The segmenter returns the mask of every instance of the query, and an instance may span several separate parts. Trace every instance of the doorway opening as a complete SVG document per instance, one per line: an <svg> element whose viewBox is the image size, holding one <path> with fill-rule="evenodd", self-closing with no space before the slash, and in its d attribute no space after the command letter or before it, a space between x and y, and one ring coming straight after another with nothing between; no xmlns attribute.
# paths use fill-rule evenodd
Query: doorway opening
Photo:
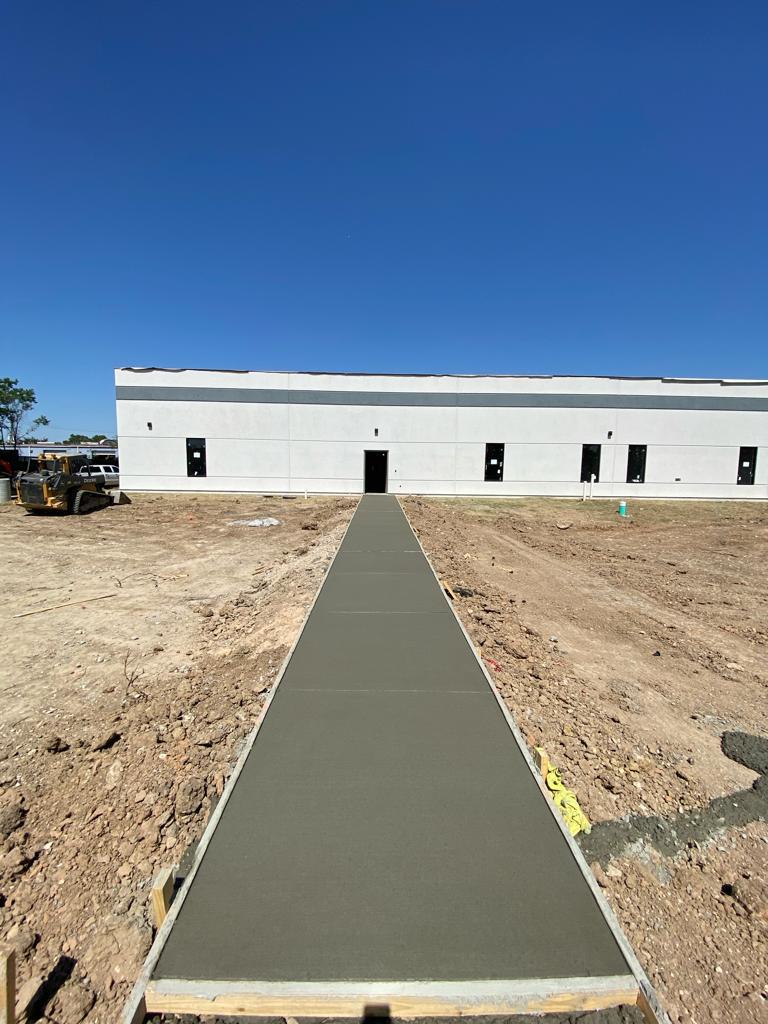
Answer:
<svg viewBox="0 0 768 1024"><path fill-rule="evenodd" d="M630 445L628 447L628 456L626 480L627 483L644 483L646 466L647 450L647 445Z"/></svg>
<svg viewBox="0 0 768 1024"><path fill-rule="evenodd" d="M386 493L388 478L388 451L384 450L365 450L364 455L364 493Z"/></svg>
<svg viewBox="0 0 768 1024"><path fill-rule="evenodd" d="M737 484L742 485L754 485L756 468L757 448L753 446L741 447L739 455L739 464L737 478Z"/></svg>
<svg viewBox="0 0 768 1024"><path fill-rule="evenodd" d="M187 464L187 477L204 477L207 475L206 452L206 440L203 438L186 438Z"/></svg>
<svg viewBox="0 0 768 1024"><path fill-rule="evenodd" d="M593 476L596 483L599 481L601 446L598 444L583 444L582 449L581 476L580 477L581 482L589 482Z"/></svg>
<svg viewBox="0 0 768 1024"><path fill-rule="evenodd" d="M503 481L504 450L505 447L503 443L486 443L485 450L485 458L484 481Z"/></svg>

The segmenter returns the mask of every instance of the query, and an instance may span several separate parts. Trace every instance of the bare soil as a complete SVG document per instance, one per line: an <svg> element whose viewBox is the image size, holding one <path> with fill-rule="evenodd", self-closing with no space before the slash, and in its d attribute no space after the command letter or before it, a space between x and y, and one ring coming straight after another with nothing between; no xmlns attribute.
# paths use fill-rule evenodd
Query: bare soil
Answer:
<svg viewBox="0 0 768 1024"><path fill-rule="evenodd" d="M149 888L157 870L180 859L198 837L284 660L354 507L352 499L289 500L254 496L143 496L132 504L83 517L32 517L11 506L0 507L0 547L3 551L3 659L0 668L0 940L15 946L19 959L20 1005L31 1019L66 1024L115 1022L150 945ZM594 824L592 834L580 838L592 868L675 1022L758 1022L768 1014L768 835L765 781L768 727L768 585L763 571L768 553L768 507L758 504L634 503L629 521L619 520L612 502L408 500L403 504L501 691L532 745L544 745ZM234 526L237 519L280 519L276 527Z"/></svg>
<svg viewBox="0 0 768 1024"><path fill-rule="evenodd" d="M619 518L615 503L530 500L406 499L403 505L440 577L454 591L456 609L489 667L492 677L532 746L544 746L594 824L592 834L580 838L588 860L673 1021L689 1024L717 1021L738 1024L768 1019L768 780L764 775L768 748L768 506L759 503L633 502L629 519Z"/></svg>
<svg viewBox="0 0 768 1024"><path fill-rule="evenodd" d="M0 942L16 947L20 988L17 1005L30 1019L66 1024L115 1022L150 945L149 888L158 869L178 861L200 833L303 620L356 502L348 499L292 500L254 496L136 496L131 505L114 507L85 517L30 516L14 506L0 507L3 654L0 669ZM234 525L238 519L278 518L277 527Z"/></svg>

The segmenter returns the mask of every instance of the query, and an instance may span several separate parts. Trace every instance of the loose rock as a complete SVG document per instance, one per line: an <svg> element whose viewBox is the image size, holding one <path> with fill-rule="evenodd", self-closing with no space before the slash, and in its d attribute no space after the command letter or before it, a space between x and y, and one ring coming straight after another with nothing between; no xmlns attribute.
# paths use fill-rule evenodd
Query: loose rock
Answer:
<svg viewBox="0 0 768 1024"><path fill-rule="evenodd" d="M23 798L18 792L12 792L0 800L0 837L6 839L16 830L23 825L27 812Z"/></svg>
<svg viewBox="0 0 768 1024"><path fill-rule="evenodd" d="M178 790L175 803L176 815L182 817L194 814L201 806L205 793L205 785L202 779L193 776L183 781Z"/></svg>

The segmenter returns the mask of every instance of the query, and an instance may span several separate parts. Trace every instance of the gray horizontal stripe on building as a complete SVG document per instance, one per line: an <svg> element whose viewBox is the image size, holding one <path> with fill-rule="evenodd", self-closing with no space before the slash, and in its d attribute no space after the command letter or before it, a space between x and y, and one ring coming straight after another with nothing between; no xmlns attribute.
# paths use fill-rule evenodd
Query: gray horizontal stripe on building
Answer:
<svg viewBox="0 0 768 1024"><path fill-rule="evenodd" d="M375 392L193 387L130 386L116 386L116 398L121 401L195 402L352 406L394 406L460 408L573 408L635 409L768 412L768 398L754 397L727 397L687 395L617 395L595 394Z"/></svg>

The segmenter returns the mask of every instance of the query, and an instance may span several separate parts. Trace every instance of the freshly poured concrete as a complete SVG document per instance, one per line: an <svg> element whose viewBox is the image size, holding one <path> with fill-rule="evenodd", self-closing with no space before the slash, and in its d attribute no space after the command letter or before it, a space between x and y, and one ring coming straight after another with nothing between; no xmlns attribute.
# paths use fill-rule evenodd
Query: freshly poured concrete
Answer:
<svg viewBox="0 0 768 1024"><path fill-rule="evenodd" d="M221 982L439 982L611 977L630 974L629 968L529 770L500 709L398 505L390 496L368 496L361 502L154 970L153 978Z"/></svg>

